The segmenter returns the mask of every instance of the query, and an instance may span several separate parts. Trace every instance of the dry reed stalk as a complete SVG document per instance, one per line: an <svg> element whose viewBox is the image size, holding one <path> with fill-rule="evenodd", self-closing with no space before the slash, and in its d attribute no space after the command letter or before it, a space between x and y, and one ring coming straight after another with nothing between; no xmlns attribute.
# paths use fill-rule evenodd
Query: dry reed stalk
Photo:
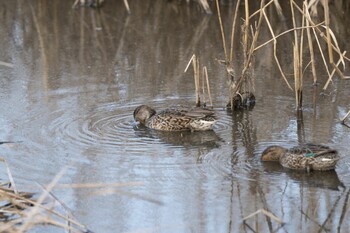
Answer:
<svg viewBox="0 0 350 233"><path fill-rule="evenodd" d="M329 76L329 77L324 87L323 86L323 90L326 90L329 84L332 80L332 78L336 71L337 70L333 69L330 75ZM341 62L341 58L339 58L338 63L337 61L336 66L339 66ZM346 53L346 52L345 50L343 53L344 57Z"/></svg>
<svg viewBox="0 0 350 233"><path fill-rule="evenodd" d="M315 37L316 41L316 42L318 46L319 52L320 50L321 57L323 61L326 71L329 77L330 75L330 74L328 66L323 52L320 42L318 38L318 36L315 29L313 27L313 33Z"/></svg>
<svg viewBox="0 0 350 233"><path fill-rule="evenodd" d="M203 106L206 106L206 99L205 95L206 97L205 90L205 71L206 67L204 66L202 70L202 92L203 102Z"/></svg>
<svg viewBox="0 0 350 233"><path fill-rule="evenodd" d="M50 192L57 183L59 179L63 176L67 169L67 167L64 167L54 178L49 184L46 188L46 191L41 194L38 199L35 203L33 208L28 212L26 219L23 223L18 229L18 233L24 232L33 225L32 221L35 217L37 215L40 213L41 209L39 205L41 205L47 197L48 195L47 189Z"/></svg>
<svg viewBox="0 0 350 233"><path fill-rule="evenodd" d="M249 0L245 0L245 22L243 40L243 51L246 59L248 47L248 42L249 34L248 36L249 30L249 22L250 24L249 15Z"/></svg>
<svg viewBox="0 0 350 233"><path fill-rule="evenodd" d="M264 214L265 216L269 217L269 218L274 220L281 224L285 224L284 223L281 219L274 215L270 212L264 209L260 209L254 212L255 213L250 214L247 216L243 218L243 222L244 222L248 219L260 213Z"/></svg>
<svg viewBox="0 0 350 233"><path fill-rule="evenodd" d="M296 30L294 30L294 41L293 50L294 66L294 70L295 90L294 88L295 94L296 106L296 110L300 110L302 106L302 66L301 68L302 60L302 50L303 32L300 39L300 47L299 45L298 34ZM290 0L290 4L292 15L292 19L294 29L296 26L296 18L293 5L294 0Z"/></svg>
<svg viewBox="0 0 350 233"><path fill-rule="evenodd" d="M312 71L313 78L313 82L315 85L317 81L317 77L315 63L314 52L313 45L310 28L310 23L308 19L311 19L310 14L310 13L306 4L308 3L305 0L304 4L305 14L307 18L306 21L306 26L308 42L309 48Z"/></svg>
<svg viewBox="0 0 350 233"><path fill-rule="evenodd" d="M323 40L329 45L333 48L333 50L337 52L339 56L342 56L342 54L338 48L334 45L333 44L324 34L318 27L314 27L317 31ZM343 80L344 76L341 71L337 68L336 69L336 70L339 76L340 76ZM301 13L303 12L301 8L294 2L293 3L297 10ZM311 20L309 20L310 24L313 26L315 25L313 21ZM349 58L345 56L343 58L349 61L350 61L350 58ZM329 31L330 35L331 33L331 31L329 27L327 27ZM334 63L331 65L335 66ZM329 20L329 15L328 18Z"/></svg>
<svg viewBox="0 0 350 233"><path fill-rule="evenodd" d="M13 178L11 171L6 160L5 159L0 157L0 161L2 161L5 165L6 169L9 179L10 183L13 188L15 194L18 195L18 191L16 187L16 185Z"/></svg>
<svg viewBox="0 0 350 233"><path fill-rule="evenodd" d="M207 68L205 65L203 68L203 71L205 75L206 79L207 89L209 100L211 106L213 106L211 95L210 88L209 79L208 75Z"/></svg>
<svg viewBox="0 0 350 233"><path fill-rule="evenodd" d="M281 33L276 36L275 35L275 39L276 39L284 35L289 33L290 32L297 30L299 30L307 28L308 27L296 27L298 28L293 28L285 31ZM273 38L269 40L256 47L254 50L255 51L262 48L263 47L270 43L274 41L274 38ZM313 28L321 26L324 22L322 22L316 25L310 26L309 27L309 28Z"/></svg>
<svg viewBox="0 0 350 233"><path fill-rule="evenodd" d="M254 17L256 15L260 13L261 13L262 9L264 9L268 7L268 6L274 2L274 0L270 0L269 2L265 4L263 8L260 8L254 12L254 13L249 16L250 19Z"/></svg>
<svg viewBox="0 0 350 233"><path fill-rule="evenodd" d="M341 122L344 123L346 119L350 114L350 109L345 116L341 119Z"/></svg>
<svg viewBox="0 0 350 233"><path fill-rule="evenodd" d="M228 59L226 44L226 40L223 26L222 21L220 9L218 0L216 0L216 4L218 15L219 22L221 34L223 45L224 52L225 56L225 61L227 65Z"/></svg>
<svg viewBox="0 0 350 233"><path fill-rule="evenodd" d="M229 64L232 65L231 63L233 62L233 54L234 40L235 30L238 13L240 2L240 0L239 0L236 2L236 6L233 20L231 31L231 40L230 53Z"/></svg>
<svg viewBox="0 0 350 233"><path fill-rule="evenodd" d="M195 54L193 54L191 58L184 71L185 73L188 70L189 66L191 63L191 61L193 66L194 72L194 77L195 87L196 105L198 108L200 105L200 97L199 92L200 94L199 79L200 75L199 64L199 60L197 59Z"/></svg>
<svg viewBox="0 0 350 233"><path fill-rule="evenodd" d="M245 61L244 68L243 68L241 76L233 90L233 94L236 94L241 87L241 86L243 82L246 77L246 73L248 70L251 64L251 60L253 55L260 30L263 16L263 11L260 11L260 13L258 23L256 27L256 31L255 31L251 45L248 53L247 58ZM264 7L265 0L262 0L261 2L260 9L263 9Z"/></svg>
<svg viewBox="0 0 350 233"><path fill-rule="evenodd" d="M199 60L198 58L193 61L194 63L195 61L195 82L196 98L196 106L199 107L200 107L200 88L199 84L200 76L200 71Z"/></svg>
<svg viewBox="0 0 350 233"><path fill-rule="evenodd" d="M13 193L7 192L0 189L0 193L1 195L10 197L13 200L17 200L28 203L34 206L36 206L42 210L44 210L60 218L65 219L67 218L63 215L57 212L56 212L49 208L36 201L32 200L28 198L22 197L21 195L17 195ZM75 224L75 225L80 227L84 227L83 225L75 221L71 220L71 223ZM3 228L1 226L0 228L0 232L3 232ZM19 221L23 221L23 218L22 220Z"/></svg>
<svg viewBox="0 0 350 233"><path fill-rule="evenodd" d="M130 8L128 2L128 0L123 0L124 2L125 7L129 15L131 13Z"/></svg>
<svg viewBox="0 0 350 233"><path fill-rule="evenodd" d="M294 90L293 89L289 83L283 71L277 56L277 40L273 31L272 27L268 18L265 12L265 10L263 10L263 15L264 13L265 20L267 24L271 34L273 38L274 52L274 58L281 74L289 89L292 90Z"/></svg>
<svg viewBox="0 0 350 233"><path fill-rule="evenodd" d="M294 68L295 89L296 105L296 110L300 110L302 105L302 92L300 72L299 53L298 47L299 46L295 45L293 47Z"/></svg>

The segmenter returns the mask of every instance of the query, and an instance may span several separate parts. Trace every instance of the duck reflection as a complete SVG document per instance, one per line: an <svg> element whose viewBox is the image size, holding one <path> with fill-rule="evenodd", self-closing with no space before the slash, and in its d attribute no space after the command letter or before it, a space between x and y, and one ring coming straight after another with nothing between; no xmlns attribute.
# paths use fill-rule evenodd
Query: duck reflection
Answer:
<svg viewBox="0 0 350 233"><path fill-rule="evenodd" d="M272 175L280 175L280 173L284 173L293 181L301 185L302 186L318 188L339 191L345 188L344 184L340 180L336 171L335 170L323 171L319 171L301 172L296 170L292 170L284 168L278 164L274 163L266 162L268 163L263 163L263 167L265 172L269 173Z"/></svg>
<svg viewBox="0 0 350 233"><path fill-rule="evenodd" d="M137 137L143 137L148 138L157 139L166 144L173 146L194 147L201 147L209 149L216 148L220 147L220 143L224 141L212 130L206 131L191 132L189 131L170 132L166 131L161 131L150 129L141 125L134 125L134 132Z"/></svg>

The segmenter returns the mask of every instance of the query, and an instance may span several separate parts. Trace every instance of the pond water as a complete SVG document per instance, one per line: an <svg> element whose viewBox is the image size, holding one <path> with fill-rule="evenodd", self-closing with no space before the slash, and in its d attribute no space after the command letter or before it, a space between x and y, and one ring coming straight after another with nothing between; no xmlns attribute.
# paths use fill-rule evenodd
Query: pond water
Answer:
<svg viewBox="0 0 350 233"><path fill-rule="evenodd" d="M68 167L59 184L78 184L91 183L128 185L120 188L111 185L100 189L74 188L55 189L53 193L69 208L77 220L95 232L313 232L349 232L350 162L349 153L350 129L340 124L340 120L350 108L349 92L350 81L335 79L324 95L320 95L326 78L321 58L317 59L319 86L313 86L310 71L305 72L303 117L296 116L294 93L287 88L275 64L271 45L258 51L255 66L255 94L257 102L252 110L230 112L225 109L228 94L226 70L216 61L224 58L216 13L206 15L196 2L176 1L130 1L131 15L127 13L122 1L107 1L101 9L82 8L72 9L73 1L21 1L5 0L0 3L1 38L0 49L0 120L1 124L0 141L12 141L16 143L0 145L1 156L7 160L19 189L24 191L38 184L47 185L64 167ZM174 105L195 105L193 69L183 72L193 53L208 69L214 108L219 119L213 131L194 133L173 133L157 132L137 126L132 117L133 109L142 104L148 104L159 110ZM291 147L304 142L322 143L338 149L342 158L334 171L321 173L315 172L308 173L287 171L278 165L260 162L260 154L268 146L276 144ZM288 35L279 43L279 57L289 79L293 84L291 49L292 35ZM350 49L346 40L350 35L347 24L337 23L334 31L339 37L339 44L345 51ZM281 21L272 7L268 14L276 30L281 32L292 24L288 21ZM223 2L224 27L229 29L234 6L231 2ZM250 218L244 223L243 218L261 209L268 210L287 224L283 225L261 214ZM349 22L349 10L339 14L332 13L332 22ZM270 39L268 28L263 28L259 43ZM241 51L234 56L237 70L242 68ZM53 226L45 231L58 231ZM6 179L6 173L2 172L2 179Z"/></svg>

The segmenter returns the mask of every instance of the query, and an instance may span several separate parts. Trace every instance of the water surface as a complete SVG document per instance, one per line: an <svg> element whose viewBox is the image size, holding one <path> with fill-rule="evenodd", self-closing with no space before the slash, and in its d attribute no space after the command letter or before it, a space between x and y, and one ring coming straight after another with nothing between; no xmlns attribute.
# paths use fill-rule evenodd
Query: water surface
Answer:
<svg viewBox="0 0 350 233"><path fill-rule="evenodd" d="M257 232L348 232L350 214L348 210L350 181L349 136L350 129L340 124L339 120L350 109L349 98L350 82L336 78L324 95L319 95L326 79L321 59L317 61L320 86L313 86L311 73L305 72L304 104L302 118L297 118L293 94L284 83L274 62L271 46L257 52L255 68L255 94L258 102L252 110L230 112L225 109L228 94L225 69L216 61L224 57L216 14L206 15L196 3L183 1L129 1L132 13L128 15L122 1L107 1L104 7L98 10L87 8L71 9L71 4L63 1L25 1L1 1L0 19L1 23L0 61L8 63L0 66L0 103L1 141L13 141L18 143L0 145L1 155L8 161L19 189L31 189L35 183L47 185L63 167L68 166L66 174L60 179L60 183L121 183L138 182L139 185L110 190L81 189L67 188L54 190L55 195L70 208L74 216L94 232L249 232L253 230ZM195 105L193 71L183 72L189 60L194 52L208 69L214 106L219 119L213 131L197 133L175 133L157 132L137 126L132 117L133 110L141 104L148 104L159 110L172 105ZM338 149L342 158L335 171L322 173L303 173L286 171L277 165L260 162L259 155L267 146L275 144L291 147L303 142L323 143ZM286 36L279 48L279 55L292 84L292 53L285 48L292 44L292 36ZM277 222L260 214L243 223L243 218L260 209L268 210L286 223L283 227ZM280 21L273 9L268 12L277 31L283 31L290 25L290 21ZM345 51L349 31L339 23L335 29L339 36L339 44ZM225 27L229 29L233 4L224 2ZM346 13L331 16L335 22L346 22ZM271 37L265 28L261 33L261 42ZM241 51L235 55L237 70L241 65ZM99 195L96 191L104 191L105 195Z"/></svg>

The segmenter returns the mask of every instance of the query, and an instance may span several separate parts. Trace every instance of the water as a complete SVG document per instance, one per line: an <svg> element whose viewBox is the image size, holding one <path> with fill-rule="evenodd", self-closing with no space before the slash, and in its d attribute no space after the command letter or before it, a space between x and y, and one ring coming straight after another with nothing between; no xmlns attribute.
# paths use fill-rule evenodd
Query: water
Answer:
<svg viewBox="0 0 350 233"><path fill-rule="evenodd" d="M349 129L338 122L350 108L348 94L350 82L336 78L323 97L319 94L326 80L321 67L322 61L318 61L319 86L313 86L310 73L306 72L303 119L296 117L293 93L286 86L275 65L270 48L259 51L256 58L255 83L256 106L252 110L232 112L224 110L228 95L225 70L216 60L224 58L216 15L205 15L195 2L159 1L130 1L132 14L128 16L122 1L107 1L105 7L95 10L87 8L71 9L71 3L60 1L2 1L0 13L1 26L0 61L13 65L0 65L0 103L1 141L13 141L18 143L0 145L1 155L8 161L15 180L21 190L33 189L36 183L47 185L63 167L69 168L59 182L65 184L96 183L127 183L128 187L91 189L74 188L54 189L55 195L71 209L73 215L94 232L248 232L252 229L258 232L276 231L281 232L347 232L350 227L348 205L350 181ZM172 105L194 105L194 85L191 67L187 73L183 72L193 53L208 67L214 106L219 119L212 132L186 133L156 132L137 126L132 117L133 109L142 104L148 104L159 110ZM301 142L323 143L338 149L342 158L335 171L322 173L305 173L286 171L277 165L261 162L259 156L267 146L275 144L290 147ZM291 44L292 38L287 36L281 43L280 56L289 80L292 80L291 52L282 47ZM243 218L260 209L266 209L287 223L283 225L260 214L243 222ZM340 35L338 43L345 51L349 32L337 23L336 32ZM268 14L278 30L283 30L290 21L280 22L272 9ZM232 4L225 2L224 19L230 18ZM261 30L261 42L270 39L268 30ZM334 21L340 21L347 15L332 15ZM240 52L235 58L239 69L242 62ZM228 19L225 28L231 27ZM46 231L57 231L49 227Z"/></svg>

